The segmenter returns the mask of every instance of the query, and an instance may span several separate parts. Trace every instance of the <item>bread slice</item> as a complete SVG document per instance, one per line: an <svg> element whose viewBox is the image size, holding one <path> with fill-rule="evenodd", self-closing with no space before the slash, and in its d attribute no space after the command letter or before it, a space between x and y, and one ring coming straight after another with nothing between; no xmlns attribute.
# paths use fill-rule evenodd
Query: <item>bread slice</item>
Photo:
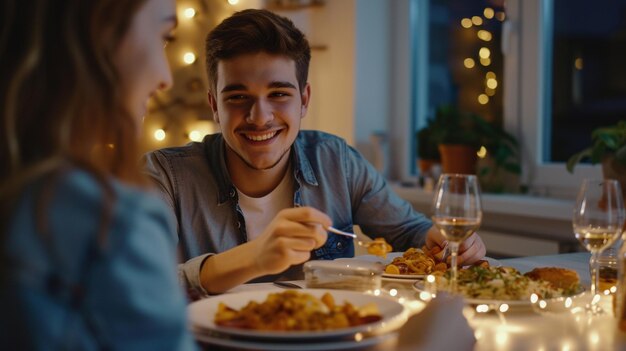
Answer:
<svg viewBox="0 0 626 351"><path fill-rule="evenodd" d="M524 275L533 280L540 280L547 281L552 288L567 290L578 290L580 279L578 273L575 271L570 269L555 267L542 267L540 268L536 268L531 271L524 274Z"/></svg>

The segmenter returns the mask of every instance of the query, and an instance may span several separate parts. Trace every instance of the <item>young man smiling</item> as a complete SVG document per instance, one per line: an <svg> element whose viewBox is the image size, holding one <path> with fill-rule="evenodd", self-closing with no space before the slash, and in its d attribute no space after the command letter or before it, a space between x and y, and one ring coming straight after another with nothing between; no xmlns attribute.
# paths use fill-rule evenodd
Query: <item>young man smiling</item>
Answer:
<svg viewBox="0 0 626 351"><path fill-rule="evenodd" d="M322 132L300 130L301 119L305 117L312 90L307 81L310 51L306 38L289 20L265 10L244 10L226 19L207 35L206 47L209 88L208 98L221 133L206 136L202 142L181 147L158 150L146 156L146 170L156 182L161 194L177 218L180 255L183 262L179 270L181 278L200 293L218 293L253 279L271 280L279 277L294 277L300 264L310 259L331 259L354 256L354 244L350 238L326 233L324 228L331 225L350 232L356 223L371 237L383 237L398 251L423 244L444 246L444 239L430 221L393 193L381 175L342 139ZM486 251L482 240L475 234L462 244L459 262L471 263L483 257Z"/></svg>

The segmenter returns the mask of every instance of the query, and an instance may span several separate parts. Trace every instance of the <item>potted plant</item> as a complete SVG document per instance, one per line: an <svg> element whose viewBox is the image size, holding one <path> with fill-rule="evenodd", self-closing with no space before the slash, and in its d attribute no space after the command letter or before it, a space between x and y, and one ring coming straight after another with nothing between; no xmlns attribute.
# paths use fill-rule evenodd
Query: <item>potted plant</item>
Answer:
<svg viewBox="0 0 626 351"><path fill-rule="evenodd" d="M588 147L570 157L566 165L568 171L572 174L576 164L585 159L589 159L592 164L597 164L601 162L604 178L611 179L617 179L620 183L626 199L626 121L621 120L616 124L611 126L601 127L593 130L591 135L592 145Z"/></svg>
<svg viewBox="0 0 626 351"><path fill-rule="evenodd" d="M476 114L462 112L451 106L440 106L436 112L433 124L435 128L433 140L437 143L441 155L442 171L446 173L471 173L476 174L477 153L485 147L481 155L487 156L490 161L480 169L478 174L486 183L486 191L501 191L500 187L492 187L491 183L501 176L501 170L515 174L521 174L518 152L518 144L515 138L503 129L488 122Z"/></svg>
<svg viewBox="0 0 626 351"><path fill-rule="evenodd" d="M421 174L430 174L432 170L433 166L440 163L440 156L437 143L434 139L437 127L435 119L429 119L426 126L416 133L418 162L418 167Z"/></svg>

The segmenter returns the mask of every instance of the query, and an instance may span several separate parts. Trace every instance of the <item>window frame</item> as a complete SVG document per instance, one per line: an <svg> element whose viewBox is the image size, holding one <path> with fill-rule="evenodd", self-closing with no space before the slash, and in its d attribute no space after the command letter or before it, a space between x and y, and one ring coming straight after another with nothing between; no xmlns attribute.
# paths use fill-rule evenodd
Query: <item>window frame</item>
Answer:
<svg viewBox="0 0 626 351"><path fill-rule="evenodd" d="M504 73L504 128L520 140L523 172L521 180L523 184L528 184L531 194L549 197L560 197L573 198L583 178L602 178L601 165L578 164L573 175L568 172L563 162L545 162L546 151L544 146L548 141L550 133L551 104L552 27L554 12L554 0L508 0L506 10L508 16L503 29Z"/></svg>

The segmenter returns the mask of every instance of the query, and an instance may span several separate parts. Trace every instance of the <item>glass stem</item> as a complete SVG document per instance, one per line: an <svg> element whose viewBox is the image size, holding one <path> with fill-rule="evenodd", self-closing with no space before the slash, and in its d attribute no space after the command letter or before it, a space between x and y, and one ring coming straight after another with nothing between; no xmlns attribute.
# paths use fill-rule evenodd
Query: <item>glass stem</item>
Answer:
<svg viewBox="0 0 626 351"><path fill-rule="evenodd" d="M597 259L598 253L596 252L592 252L591 254L590 263L591 289L591 293L592 299L594 298L597 293L597 284L599 280L598 260Z"/></svg>
<svg viewBox="0 0 626 351"><path fill-rule="evenodd" d="M452 278L450 284L450 291L454 293L458 292L457 291L457 279L458 275L457 268L457 261L458 257L459 243L455 242L449 242L449 245L451 260Z"/></svg>

